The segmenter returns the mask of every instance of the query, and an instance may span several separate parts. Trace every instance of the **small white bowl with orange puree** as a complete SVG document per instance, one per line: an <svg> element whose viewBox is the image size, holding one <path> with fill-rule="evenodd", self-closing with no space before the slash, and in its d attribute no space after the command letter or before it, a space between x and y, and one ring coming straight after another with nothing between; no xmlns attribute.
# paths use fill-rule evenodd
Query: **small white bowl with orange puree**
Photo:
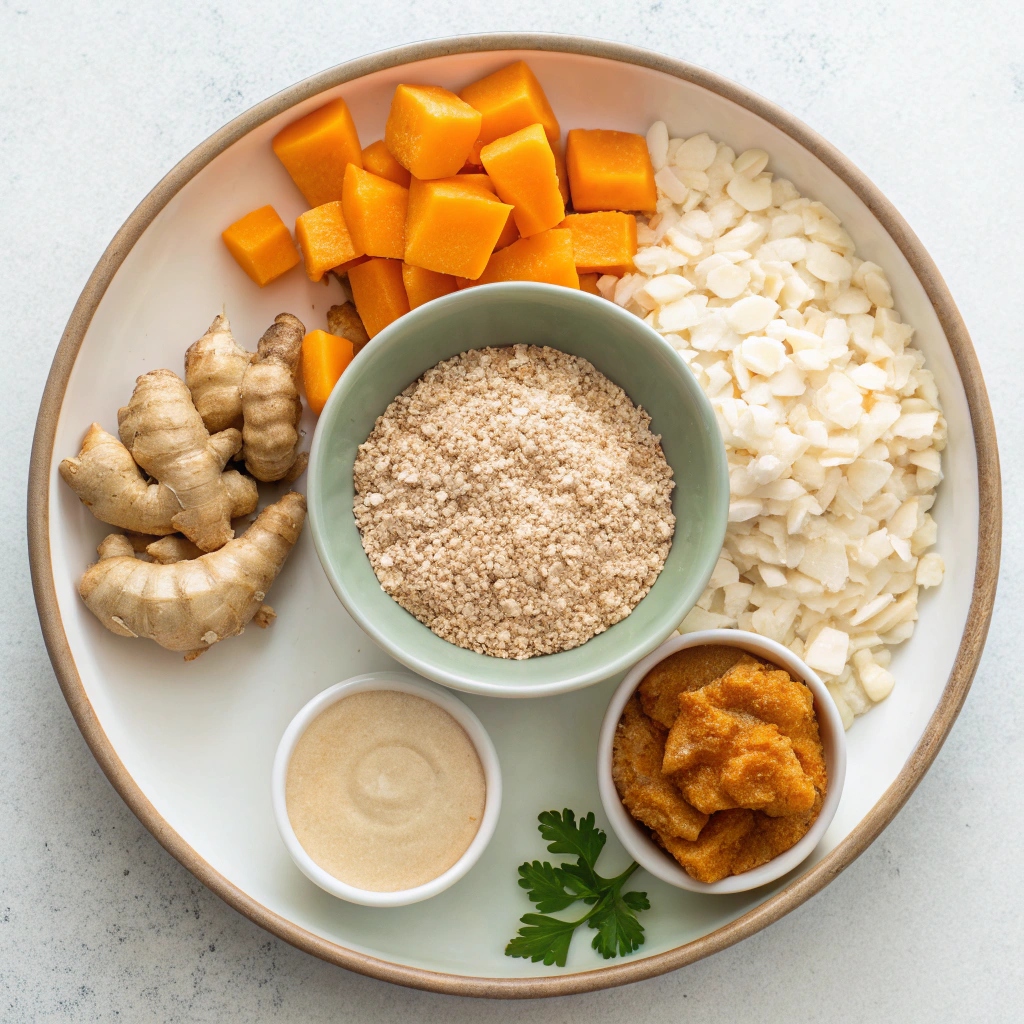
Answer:
<svg viewBox="0 0 1024 1024"><path fill-rule="evenodd" d="M280 742L273 766L272 793L275 818L289 853L302 873L327 892L346 901L369 906L392 907L415 903L439 894L464 876L480 857L494 833L501 805L501 771L492 741L474 712L448 691L408 673L387 671L361 675L334 685L310 700L291 721Z"/></svg>
<svg viewBox="0 0 1024 1024"><path fill-rule="evenodd" d="M806 663L781 644L751 632L719 628L675 636L634 666L613 694L602 723L598 745L598 781L602 804L614 832L634 859L655 876L676 887L709 894L739 893L776 881L810 856L833 820L842 793L846 769L845 734L840 714L825 684Z"/></svg>

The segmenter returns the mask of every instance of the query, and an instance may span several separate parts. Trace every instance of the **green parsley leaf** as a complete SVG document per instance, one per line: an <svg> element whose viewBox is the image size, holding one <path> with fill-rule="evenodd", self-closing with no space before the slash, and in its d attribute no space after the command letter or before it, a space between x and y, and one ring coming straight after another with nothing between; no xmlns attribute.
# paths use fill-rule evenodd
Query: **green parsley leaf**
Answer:
<svg viewBox="0 0 1024 1024"><path fill-rule="evenodd" d="M576 894L575 898L580 899L589 904L597 902L600 898L604 881L589 865L577 863L578 864L563 864L561 868L564 878L564 884Z"/></svg>
<svg viewBox="0 0 1024 1024"><path fill-rule="evenodd" d="M555 867L546 862L533 861L521 865L519 869L520 878L519 885L527 891L530 900L537 905L537 909L544 914L564 909L579 899L575 891L566 892L567 878L562 868Z"/></svg>
<svg viewBox="0 0 1024 1024"><path fill-rule="evenodd" d="M548 844L548 852L569 854L577 857L593 869L606 841L605 833L596 827L594 813L590 812L576 824L574 812L565 808L560 816L557 811L542 812L538 817L541 836Z"/></svg>
<svg viewBox="0 0 1024 1024"><path fill-rule="evenodd" d="M606 834L596 826L594 813L589 813L577 822L573 811L565 809L560 813L546 810L539 815L539 830L550 852L575 856L576 861L555 866L547 862L533 861L519 866L520 884L541 913L528 913L522 917L519 931L506 947L505 954L551 965L565 966L572 936L577 928L585 923L596 932L591 946L606 959L634 952L644 941L644 930L635 914L650 907L646 893L635 891L621 893L623 885L639 866L635 861L616 878L605 878L596 872L596 862L606 842ZM566 921L550 916L551 912L564 909L580 900L591 908L576 921Z"/></svg>
<svg viewBox="0 0 1024 1024"><path fill-rule="evenodd" d="M555 965L565 966L572 935L580 922L565 922L546 915L527 913L521 919L523 926L516 935L508 944L505 950L506 955L513 957L527 958L536 963L542 961L547 966Z"/></svg>
<svg viewBox="0 0 1024 1024"><path fill-rule="evenodd" d="M629 900L617 893L610 894L598 906L588 922L588 926L598 930L590 945L606 959L634 952L644 941L644 929L634 914L636 909L647 909L649 905L645 893L630 892L627 897L641 897L644 907L630 906L640 900Z"/></svg>
<svg viewBox="0 0 1024 1024"><path fill-rule="evenodd" d="M633 891L622 894L622 901L633 911L640 911L650 909L650 903L646 893L647 892Z"/></svg>

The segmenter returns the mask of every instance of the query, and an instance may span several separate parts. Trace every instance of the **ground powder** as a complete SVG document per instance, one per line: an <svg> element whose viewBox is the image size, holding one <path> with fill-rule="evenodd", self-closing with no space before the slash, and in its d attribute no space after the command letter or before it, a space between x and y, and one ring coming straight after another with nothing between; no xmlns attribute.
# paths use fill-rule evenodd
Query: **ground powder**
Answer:
<svg viewBox="0 0 1024 1024"><path fill-rule="evenodd" d="M391 403L356 456L354 510L364 549L385 592L438 635L459 646L493 656L520 659L574 648L627 616L655 583L669 552L675 524L671 509L672 473L647 415L618 387L585 360L548 347L520 346L471 350L431 368Z"/></svg>

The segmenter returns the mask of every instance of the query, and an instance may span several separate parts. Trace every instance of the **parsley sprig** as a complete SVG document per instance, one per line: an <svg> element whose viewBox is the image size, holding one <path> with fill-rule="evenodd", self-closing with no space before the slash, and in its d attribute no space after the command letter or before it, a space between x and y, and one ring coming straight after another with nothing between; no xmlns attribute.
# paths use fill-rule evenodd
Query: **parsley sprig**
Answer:
<svg viewBox="0 0 1024 1024"><path fill-rule="evenodd" d="M597 873L595 866L606 841L606 834L596 826L593 811L576 822L574 811L565 808L560 814L556 811L545 811L538 816L539 830L551 853L572 855L577 860L556 866L546 861L526 862L519 867L519 883L540 912L523 914L519 931L506 947L505 954L551 965L565 966L571 940L576 929L585 923L596 932L590 945L606 959L634 952L644 941L644 930L636 915L650 907L646 892L622 892L623 885L640 866L635 862L615 878L605 878ZM567 921L549 915L567 908L580 900L591 909L577 919Z"/></svg>

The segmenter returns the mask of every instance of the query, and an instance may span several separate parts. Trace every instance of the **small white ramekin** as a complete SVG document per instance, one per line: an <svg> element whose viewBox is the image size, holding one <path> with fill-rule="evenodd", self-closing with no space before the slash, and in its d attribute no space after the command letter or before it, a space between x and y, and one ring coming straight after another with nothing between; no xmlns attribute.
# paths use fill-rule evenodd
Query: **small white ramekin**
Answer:
<svg viewBox="0 0 1024 1024"><path fill-rule="evenodd" d="M825 685L810 667L781 644L751 632L729 629L714 629L672 637L631 669L613 695L601 726L598 753L598 781L602 804L613 830L629 854L654 876L676 887L702 893L723 894L747 891L777 880L805 860L816 847L833 819L841 797L846 773L846 740L841 717ZM677 651L709 644L738 647L777 665L805 683L812 692L828 774L827 792L820 812L811 828L794 846L758 868L711 883L699 882L686 873L671 856L653 841L646 830L632 818L622 803L612 777L612 750L615 731L625 704L648 672L658 663Z"/></svg>
<svg viewBox="0 0 1024 1024"><path fill-rule="evenodd" d="M276 822L289 853L300 870L320 888L348 902L377 907L394 907L415 903L439 894L464 876L475 864L493 836L500 811L502 788L499 760L492 741L476 715L461 701L442 687L401 671L384 671L364 674L341 682L323 691L307 703L291 721L278 746L272 772L272 798ZM287 768L298 740L315 717L329 706L350 695L371 690L391 690L411 694L428 700L449 713L463 727L477 751L485 776L485 808L478 832L459 860L438 877L414 888L388 892L378 892L354 887L330 875L310 857L297 839L287 812L286 795Z"/></svg>

